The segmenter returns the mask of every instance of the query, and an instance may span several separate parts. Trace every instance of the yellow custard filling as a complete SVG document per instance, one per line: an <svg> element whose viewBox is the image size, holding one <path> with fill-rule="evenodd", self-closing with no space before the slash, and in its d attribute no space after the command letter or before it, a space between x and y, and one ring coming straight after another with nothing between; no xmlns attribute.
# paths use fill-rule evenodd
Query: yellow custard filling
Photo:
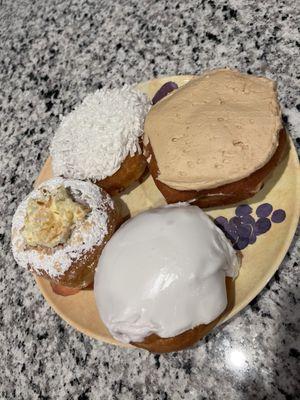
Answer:
<svg viewBox="0 0 300 400"><path fill-rule="evenodd" d="M69 192L64 186L59 186L55 191L50 193L47 189L43 189L40 198L32 199L28 201L24 227L22 233L28 246L43 246L51 249L59 244L64 244L70 236L73 229L77 222L83 221L90 210L87 206L81 204L74 201Z"/></svg>

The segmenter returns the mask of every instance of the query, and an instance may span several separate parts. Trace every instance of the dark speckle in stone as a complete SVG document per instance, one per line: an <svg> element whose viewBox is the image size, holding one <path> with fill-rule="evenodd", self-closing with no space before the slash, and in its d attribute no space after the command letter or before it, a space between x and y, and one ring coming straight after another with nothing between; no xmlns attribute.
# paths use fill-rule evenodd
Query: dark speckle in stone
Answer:
<svg viewBox="0 0 300 400"><path fill-rule="evenodd" d="M296 105L296 109L300 112L300 103Z"/></svg>
<svg viewBox="0 0 300 400"><path fill-rule="evenodd" d="M28 76L30 80L37 82L37 78L31 71Z"/></svg>
<svg viewBox="0 0 300 400"><path fill-rule="evenodd" d="M285 396L285 400L295 400L295 397L292 395L291 395L284 390L282 388L278 387L278 391Z"/></svg>
<svg viewBox="0 0 300 400"><path fill-rule="evenodd" d="M185 362L184 363L182 367L186 374L190 375L192 370L192 363L191 359L189 359Z"/></svg>
<svg viewBox="0 0 300 400"><path fill-rule="evenodd" d="M20 307L23 306L23 300L20 298L19 298L16 303L18 303L16 304Z"/></svg>
<svg viewBox="0 0 300 400"><path fill-rule="evenodd" d="M46 112L48 112L52 109L53 105L52 101L49 101L45 103L46 107Z"/></svg>
<svg viewBox="0 0 300 400"><path fill-rule="evenodd" d="M236 19L237 15L237 10L231 9L230 7L229 12L230 17Z"/></svg>
<svg viewBox="0 0 300 400"><path fill-rule="evenodd" d="M123 383L121 379L118 383L118 393L121 393L122 391Z"/></svg>
<svg viewBox="0 0 300 400"><path fill-rule="evenodd" d="M78 378L75 378L71 380L70 383L71 386L78 385L79 383L79 382Z"/></svg>
<svg viewBox="0 0 300 400"><path fill-rule="evenodd" d="M208 39L213 41L217 43L221 43L221 41L216 35L209 32L206 32L206 36Z"/></svg>
<svg viewBox="0 0 300 400"><path fill-rule="evenodd" d="M45 91L44 97L47 98L52 98L56 99L57 98L59 94L59 90L57 89L49 89L46 93Z"/></svg>
<svg viewBox="0 0 300 400"><path fill-rule="evenodd" d="M88 395L89 390L86 391L78 396L78 400L89 400L90 398Z"/></svg>
<svg viewBox="0 0 300 400"><path fill-rule="evenodd" d="M272 319L272 317L270 313L268 312L262 312L261 315L263 318L267 318Z"/></svg>
<svg viewBox="0 0 300 400"><path fill-rule="evenodd" d="M65 330L65 328L60 324L58 327L59 333L64 334Z"/></svg>
<svg viewBox="0 0 300 400"><path fill-rule="evenodd" d="M299 359L300 357L300 353L297 349L293 348L290 348L289 355L289 356Z"/></svg>
<svg viewBox="0 0 300 400"><path fill-rule="evenodd" d="M275 275L274 273L274 278L277 283L281 282L280 281L280 276L279 271L276 271Z"/></svg>
<svg viewBox="0 0 300 400"><path fill-rule="evenodd" d="M161 355L157 354L155 355L154 356L156 369L159 369L160 367L160 356Z"/></svg>
<svg viewBox="0 0 300 400"><path fill-rule="evenodd" d="M258 304L258 297L256 297L250 302L250 306L253 312L259 312L260 310L260 308Z"/></svg>

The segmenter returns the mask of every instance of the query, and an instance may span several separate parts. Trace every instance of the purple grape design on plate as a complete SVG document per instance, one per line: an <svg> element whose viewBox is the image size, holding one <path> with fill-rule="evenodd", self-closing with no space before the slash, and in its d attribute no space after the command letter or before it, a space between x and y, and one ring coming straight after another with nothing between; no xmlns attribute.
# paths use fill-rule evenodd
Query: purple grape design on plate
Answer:
<svg viewBox="0 0 300 400"><path fill-rule="evenodd" d="M254 244L256 241L257 237L254 231L253 231L250 236L249 239L249 244Z"/></svg>
<svg viewBox="0 0 300 400"><path fill-rule="evenodd" d="M244 204L240 205L236 208L235 213L238 216L244 216L252 213L253 210L252 209L248 204Z"/></svg>
<svg viewBox="0 0 300 400"><path fill-rule="evenodd" d="M249 225L241 225L238 229L238 234L240 238L245 238L243 239L247 238L247 240L250 236L253 230L251 226Z"/></svg>
<svg viewBox="0 0 300 400"><path fill-rule="evenodd" d="M272 222L276 223L280 223L284 221L286 217L286 214L284 210L280 209L274 211L271 218Z"/></svg>
<svg viewBox="0 0 300 400"><path fill-rule="evenodd" d="M170 93L175 90L178 89L178 85L174 82L171 81L167 82L157 91L152 100L152 104L154 105L169 94Z"/></svg>
<svg viewBox="0 0 300 400"><path fill-rule="evenodd" d="M227 218L226 218L222 216L218 217L214 220L215 224L219 227L224 227L227 223L228 225L228 221Z"/></svg>
<svg viewBox="0 0 300 400"><path fill-rule="evenodd" d="M247 247L247 246L249 243L249 238L240 238L233 246L234 249L237 250L242 250Z"/></svg>
<svg viewBox="0 0 300 400"><path fill-rule="evenodd" d="M280 208L273 211L273 206L268 203L263 203L257 207L254 213L257 217L250 215L253 213L252 207L247 204L240 204L235 210L235 216L234 216L228 220L226 217L222 216L215 218L214 222L224 233L226 237L230 240L235 250L242 250L256 242L258 236L260 236L268 232L272 226L272 222L277 224L283 222L286 217L286 212Z"/></svg>
<svg viewBox="0 0 300 400"><path fill-rule="evenodd" d="M267 218L260 218L256 221L254 229L256 234L256 235L260 235L266 233L271 227L271 221Z"/></svg>
<svg viewBox="0 0 300 400"><path fill-rule="evenodd" d="M256 215L261 218L264 217L270 217L268 216L272 213L273 209L272 205L268 203L264 203L257 207L256 211Z"/></svg>
<svg viewBox="0 0 300 400"><path fill-rule="evenodd" d="M229 223L234 226L239 227L242 223L240 218L236 216L235 216L233 217L229 220Z"/></svg>
<svg viewBox="0 0 300 400"><path fill-rule="evenodd" d="M255 223L255 219L250 215L247 215L243 216L239 219L241 220L241 224L245 224L254 225Z"/></svg>

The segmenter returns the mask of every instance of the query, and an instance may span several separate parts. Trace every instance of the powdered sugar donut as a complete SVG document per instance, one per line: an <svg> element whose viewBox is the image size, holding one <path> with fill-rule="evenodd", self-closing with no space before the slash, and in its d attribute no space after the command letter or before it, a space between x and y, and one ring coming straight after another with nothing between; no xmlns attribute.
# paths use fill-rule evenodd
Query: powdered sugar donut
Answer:
<svg viewBox="0 0 300 400"><path fill-rule="evenodd" d="M114 232L116 224L116 215L113 202L109 195L92 183L75 180L69 180L61 178L55 178L41 184L38 188L32 191L21 203L18 207L13 218L12 227L12 248L15 259L19 265L49 280L53 283L79 289L86 287L93 281L94 273L100 254L106 243Z"/></svg>
<svg viewBox="0 0 300 400"><path fill-rule="evenodd" d="M142 175L146 167L146 163L141 150L141 137L143 130L145 117L150 107L150 103L146 95L127 86L120 89L101 89L87 96L81 105L63 119L53 139L50 151L52 158L53 173L57 176L63 176L67 178L88 179L98 184L111 194L121 191L127 187Z"/></svg>

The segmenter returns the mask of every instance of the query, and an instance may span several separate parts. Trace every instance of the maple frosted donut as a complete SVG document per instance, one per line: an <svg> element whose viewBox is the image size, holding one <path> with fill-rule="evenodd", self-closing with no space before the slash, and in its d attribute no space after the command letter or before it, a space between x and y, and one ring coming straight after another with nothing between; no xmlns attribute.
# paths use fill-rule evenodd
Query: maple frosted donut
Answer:
<svg viewBox="0 0 300 400"><path fill-rule="evenodd" d="M129 186L141 177L146 167L146 162L141 149L142 144L141 137L143 133L145 115L150 107L150 103L146 95L133 89L127 85L119 89L104 89L98 90L93 94L88 95L78 107L63 119L53 139L50 150L54 175L74 179L91 180L111 194L116 194Z"/></svg>
<svg viewBox="0 0 300 400"><path fill-rule="evenodd" d="M43 183L29 194L19 205L13 218L12 227L12 248L14 257L18 264L39 276L45 277L54 285L54 289L61 290L61 294L70 294L88 286L93 281L95 268L102 250L114 231L116 224L116 215L113 202L109 195L92 183L75 180L69 180L61 178L55 178ZM64 290L61 286L68 288Z"/></svg>
<svg viewBox="0 0 300 400"><path fill-rule="evenodd" d="M140 214L123 224L110 240L101 255L95 276L94 291L100 316L113 337L122 342L129 343L156 352L175 351L192 345L207 333L218 321L221 315L232 303L232 280L236 277L239 267L239 259L223 233L202 210L195 206L180 203L173 205L150 210Z"/></svg>
<svg viewBox="0 0 300 400"><path fill-rule="evenodd" d="M277 97L276 83L267 78L250 75L227 69L217 69L196 77L186 84L173 92L153 106L147 115L145 122L145 151L148 155L149 169L157 186L169 204L181 201L188 201L201 207L209 207L234 203L255 195L260 189L282 157L286 148L286 134L282 125L280 106Z"/></svg>

